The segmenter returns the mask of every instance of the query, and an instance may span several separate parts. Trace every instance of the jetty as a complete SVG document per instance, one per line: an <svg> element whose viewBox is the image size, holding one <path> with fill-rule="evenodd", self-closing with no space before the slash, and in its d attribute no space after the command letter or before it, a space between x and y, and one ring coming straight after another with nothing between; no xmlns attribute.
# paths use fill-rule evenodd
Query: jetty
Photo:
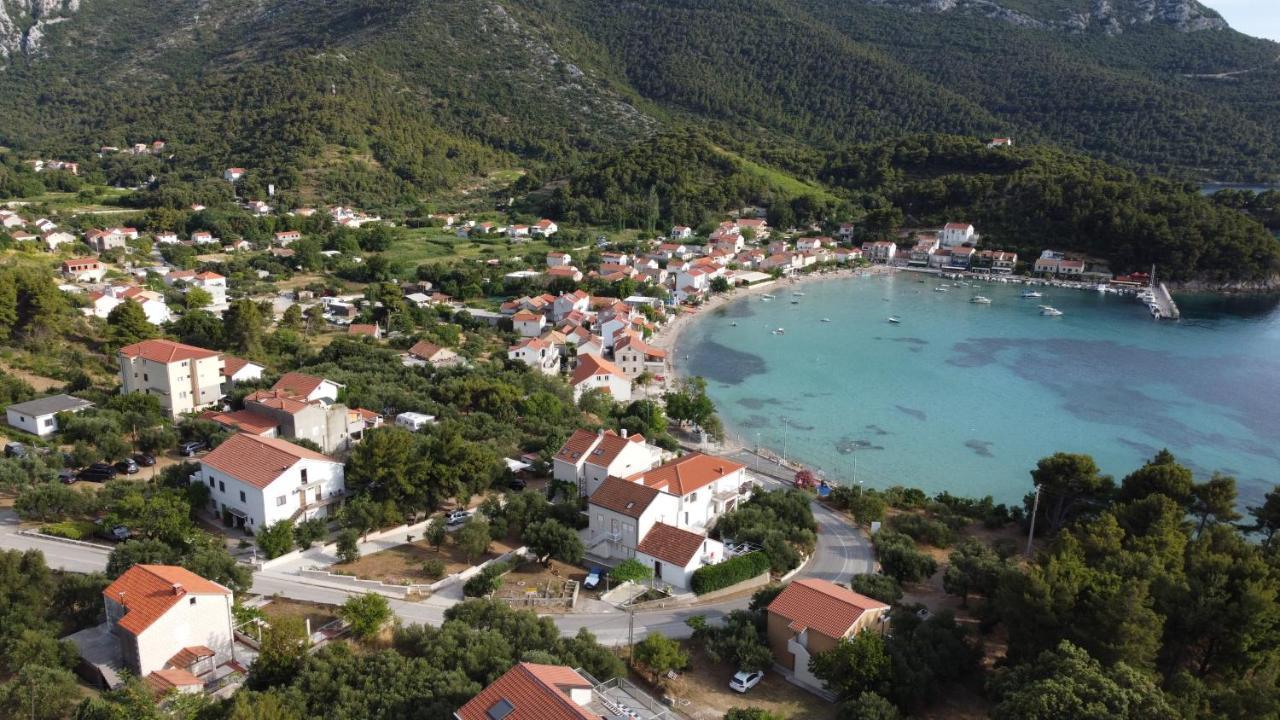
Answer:
<svg viewBox="0 0 1280 720"><path fill-rule="evenodd" d="M1153 316L1159 319L1167 319L1176 320L1180 319L1180 312L1165 283L1161 282L1151 288L1152 298L1150 305Z"/></svg>

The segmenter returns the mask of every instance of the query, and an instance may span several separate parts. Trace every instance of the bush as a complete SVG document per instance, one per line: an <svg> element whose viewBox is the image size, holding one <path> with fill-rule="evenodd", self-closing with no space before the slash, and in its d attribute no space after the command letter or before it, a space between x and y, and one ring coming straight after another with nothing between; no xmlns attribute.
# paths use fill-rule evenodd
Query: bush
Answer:
<svg viewBox="0 0 1280 720"><path fill-rule="evenodd" d="M68 486L57 483L45 483L22 488L14 504L14 510L23 520L56 521L68 516L85 514L93 509L94 499L92 495L74 490Z"/></svg>
<svg viewBox="0 0 1280 720"><path fill-rule="evenodd" d="M859 574L852 576L849 584L852 590L868 597L891 605L896 603L903 597L903 591L899 583L894 577L880 574Z"/></svg>
<svg viewBox="0 0 1280 720"><path fill-rule="evenodd" d="M955 533L953 529L942 522L917 514L906 514L893 517L888 525L894 530L909 536L915 540L940 548L948 547L955 542Z"/></svg>
<svg viewBox="0 0 1280 720"><path fill-rule="evenodd" d="M273 559L281 556L291 551L294 545L294 529L292 521L288 519L283 519L259 531L256 537L256 542L259 549L267 559Z"/></svg>
<svg viewBox="0 0 1280 720"><path fill-rule="evenodd" d="M728 587L740 582L756 577L770 570L771 564L769 556L762 552L753 552L737 556L721 563L702 567L694 572L692 580L692 589L699 595Z"/></svg>
<svg viewBox="0 0 1280 720"><path fill-rule="evenodd" d="M913 540L909 536L889 531L883 531L875 536L875 543L883 572L901 582L918 582L932 575L937 569L936 562L930 557L918 551Z"/></svg>
<svg viewBox="0 0 1280 720"><path fill-rule="evenodd" d="M503 585L502 576L511 570L513 566L510 562L492 563L466 582L463 589L465 597L483 597L495 592Z"/></svg>
<svg viewBox="0 0 1280 720"><path fill-rule="evenodd" d="M40 528L40 533L72 540L83 540L93 536L96 528L93 522L68 520L47 525Z"/></svg>
<svg viewBox="0 0 1280 720"><path fill-rule="evenodd" d="M444 561L437 558L432 558L422 564L422 574L433 580L438 580L444 576Z"/></svg>
<svg viewBox="0 0 1280 720"><path fill-rule="evenodd" d="M323 518L313 518L299 523L294 527L294 540L298 548L307 549L324 538L327 533L327 526Z"/></svg>
<svg viewBox="0 0 1280 720"><path fill-rule="evenodd" d="M341 531L337 537L336 546L336 553L342 563L352 563L359 559L360 555L358 544L359 537L353 529L348 528Z"/></svg>

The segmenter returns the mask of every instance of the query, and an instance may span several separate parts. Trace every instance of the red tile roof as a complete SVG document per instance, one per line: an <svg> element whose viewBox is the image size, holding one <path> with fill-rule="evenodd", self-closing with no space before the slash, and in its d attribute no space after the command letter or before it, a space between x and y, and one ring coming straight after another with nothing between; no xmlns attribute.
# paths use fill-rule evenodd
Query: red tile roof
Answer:
<svg viewBox="0 0 1280 720"><path fill-rule="evenodd" d="M617 366L596 354L586 353L578 357L578 363L573 372L571 384L576 385L591 377L598 375L611 374L622 378L626 377Z"/></svg>
<svg viewBox="0 0 1280 720"><path fill-rule="evenodd" d="M636 550L662 561L681 567L687 567L702 547L705 536L662 523L655 523L636 548Z"/></svg>
<svg viewBox="0 0 1280 720"><path fill-rule="evenodd" d="M300 460L307 459L336 463L332 458L278 438L268 438L241 433L237 433L226 440L202 459L202 463L258 488L265 488Z"/></svg>
<svg viewBox="0 0 1280 720"><path fill-rule="evenodd" d="M637 519L658 495L658 490L638 483L611 476L603 481L589 499L589 503Z"/></svg>
<svg viewBox="0 0 1280 720"><path fill-rule="evenodd" d="M166 667L181 668L187 668L194 663L198 661L216 655L208 646L190 646L184 648L177 653L166 663Z"/></svg>
<svg viewBox="0 0 1280 720"><path fill-rule="evenodd" d="M371 324L353 324L348 327L348 334L355 335L362 335L374 337L378 335L379 330L378 326Z"/></svg>
<svg viewBox="0 0 1280 720"><path fill-rule="evenodd" d="M459 709L456 715L463 720L492 720L500 714L489 712L501 703L511 708L502 716L503 720L599 720L599 716L576 704L568 693L573 689L591 689L591 684L577 672L567 667L526 663L520 663L500 677Z"/></svg>
<svg viewBox="0 0 1280 720"><path fill-rule="evenodd" d="M272 386L271 390L284 390L294 395L306 398L324 383L326 379L295 372L290 372L285 374Z"/></svg>
<svg viewBox="0 0 1280 720"><path fill-rule="evenodd" d="M631 480L639 479L644 485L678 495L685 495L707 485L720 478L742 469L744 465L724 458L695 452L686 455L643 473L632 476Z"/></svg>
<svg viewBox="0 0 1280 720"><path fill-rule="evenodd" d="M231 595L231 590L180 567L161 565L133 565L103 591L103 596L123 605L127 611L117 623L118 627L136 636L144 631L188 594L207 595Z"/></svg>
<svg viewBox="0 0 1280 720"><path fill-rule="evenodd" d="M223 372L223 376L229 378L251 363L252 362L242 358L227 355L222 357L224 361Z"/></svg>
<svg viewBox="0 0 1280 720"><path fill-rule="evenodd" d="M173 668L154 671L143 680L150 691L157 697L163 695L176 688L196 685L203 686L203 682L186 670Z"/></svg>
<svg viewBox="0 0 1280 720"><path fill-rule="evenodd" d="M592 451L587 459L589 463L606 469L629 444L643 442L644 438L641 434L625 438L611 431L606 431L600 442Z"/></svg>
<svg viewBox="0 0 1280 720"><path fill-rule="evenodd" d="M218 357L219 352L162 339L151 339L123 347L119 350L120 354L130 358L141 357L150 361L166 364L179 361Z"/></svg>
<svg viewBox="0 0 1280 720"><path fill-rule="evenodd" d="M864 612L879 609L888 609L888 605L862 595L828 581L816 579L806 579L793 582L768 605L768 613L778 615L790 621L794 628L808 628L831 638L843 638Z"/></svg>
<svg viewBox="0 0 1280 720"><path fill-rule="evenodd" d="M422 359L428 360L443 349L439 346L424 340L416 342L408 351L409 354Z"/></svg>
<svg viewBox="0 0 1280 720"><path fill-rule="evenodd" d="M599 434L583 429L579 429L574 432L557 453L555 458L563 461L575 463L586 455L592 449L599 438Z"/></svg>
<svg viewBox="0 0 1280 720"><path fill-rule="evenodd" d="M227 428L241 431L256 435L260 435L275 429L279 424L270 417L248 410L240 410L229 412L207 411L201 414L201 418L213 421Z"/></svg>
<svg viewBox="0 0 1280 720"><path fill-rule="evenodd" d="M275 409L282 410L291 414L295 414L307 408L309 404L286 390L258 390L245 397L245 403L252 403Z"/></svg>

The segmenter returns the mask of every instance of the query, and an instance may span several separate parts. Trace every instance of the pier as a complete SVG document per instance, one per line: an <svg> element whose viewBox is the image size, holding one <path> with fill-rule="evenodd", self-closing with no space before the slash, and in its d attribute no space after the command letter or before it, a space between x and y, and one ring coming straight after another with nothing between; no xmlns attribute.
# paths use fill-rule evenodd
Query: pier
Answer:
<svg viewBox="0 0 1280 720"><path fill-rule="evenodd" d="M1176 320L1180 319L1180 312L1165 284L1161 282L1151 288L1152 300L1149 306L1154 317L1158 319L1169 319Z"/></svg>

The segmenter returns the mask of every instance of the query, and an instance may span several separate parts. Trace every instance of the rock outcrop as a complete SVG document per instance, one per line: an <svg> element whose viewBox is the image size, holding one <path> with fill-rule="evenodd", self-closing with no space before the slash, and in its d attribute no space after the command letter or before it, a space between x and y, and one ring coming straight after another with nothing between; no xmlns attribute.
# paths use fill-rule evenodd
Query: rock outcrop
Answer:
<svg viewBox="0 0 1280 720"><path fill-rule="evenodd" d="M0 0L0 64L19 54L32 54L38 51L47 25L62 21L79 10L80 0Z"/></svg>

